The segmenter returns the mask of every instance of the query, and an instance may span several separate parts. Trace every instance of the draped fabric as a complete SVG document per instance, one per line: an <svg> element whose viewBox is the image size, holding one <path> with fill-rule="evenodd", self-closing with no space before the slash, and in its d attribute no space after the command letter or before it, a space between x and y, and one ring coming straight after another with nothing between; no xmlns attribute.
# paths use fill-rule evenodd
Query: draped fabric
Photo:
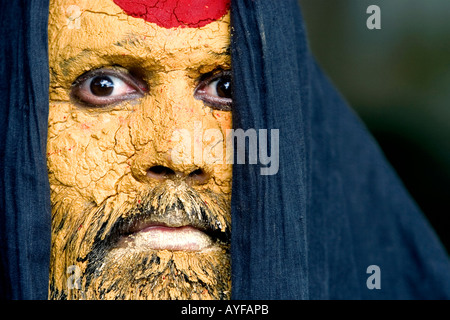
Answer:
<svg viewBox="0 0 450 320"><path fill-rule="evenodd" d="M232 214L232 298L238 299L450 299L450 266L448 256L433 231L365 128L317 65L309 50L302 18L296 0L234 0L232 4L232 55L234 79L234 101L233 118L234 128L268 133L271 156L278 155L279 169L275 174L263 175L264 163L250 164L246 147L247 163L233 165ZM46 164L46 145L48 106L48 71L47 36L48 0L0 2L1 41L0 46L1 67L0 168L0 296L7 299L47 299L50 236L50 201ZM369 266L378 266L380 273L381 289L368 289ZM278 141L269 139L279 133Z"/></svg>
<svg viewBox="0 0 450 320"><path fill-rule="evenodd" d="M234 92L233 127L245 129L279 129L279 172L274 175L261 175L260 170L264 165L234 165L232 197L232 279L234 299L448 299L450 295L450 267L448 256L424 217L408 194L365 127L349 107L317 65L310 53L300 12L296 0L271 1L236 0L232 3ZM372 288L369 283L374 272L371 266L378 267L380 289Z"/></svg>
<svg viewBox="0 0 450 320"><path fill-rule="evenodd" d="M0 106L1 110L0 123L0 277L0 296L5 299L47 299L48 275L50 248L50 195L46 164L46 141L47 137L49 72L48 68L47 37L48 0L33 0L29 1L0 1L1 40L0 45Z"/></svg>

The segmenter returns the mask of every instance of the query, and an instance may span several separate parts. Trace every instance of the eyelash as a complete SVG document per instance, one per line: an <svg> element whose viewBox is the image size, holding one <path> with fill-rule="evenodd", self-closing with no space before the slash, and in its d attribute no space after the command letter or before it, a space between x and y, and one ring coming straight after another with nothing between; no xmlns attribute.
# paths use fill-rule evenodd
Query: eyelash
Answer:
<svg viewBox="0 0 450 320"><path fill-rule="evenodd" d="M72 84L71 97L79 103L85 106L98 108L110 106L127 100L131 100L139 98L143 96L149 91L146 83L136 78L125 70L102 68L87 72L81 76ZM217 110L223 110L227 111L231 110L232 103L231 94L231 71L219 71L204 75L197 86L194 91L194 98L203 101L205 105ZM102 90L111 88L112 92L103 96L95 95L92 91L92 83L96 78ZM222 85L226 90L230 97L221 97L218 93L217 87L212 88L208 86L212 84L218 85L222 80ZM117 90L121 91L118 96L109 96ZM104 85L106 81L114 84L112 86ZM116 85L117 80L123 82ZM224 81L228 85L223 86ZM123 88L124 84L128 88ZM211 95L212 90L215 94Z"/></svg>

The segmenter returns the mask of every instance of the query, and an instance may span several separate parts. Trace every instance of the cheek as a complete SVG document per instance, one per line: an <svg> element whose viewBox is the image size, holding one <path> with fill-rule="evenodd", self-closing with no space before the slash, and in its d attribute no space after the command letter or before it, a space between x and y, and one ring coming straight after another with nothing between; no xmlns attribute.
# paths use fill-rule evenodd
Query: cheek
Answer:
<svg viewBox="0 0 450 320"><path fill-rule="evenodd" d="M226 133L226 130L232 129L232 115L230 111L214 111L213 114L214 117L218 123L222 131L222 132Z"/></svg>
<svg viewBox="0 0 450 320"><path fill-rule="evenodd" d="M84 198L89 201L94 201L98 204L103 199L114 194L116 182L127 173L128 167L126 154L131 154L130 150L117 151L115 147L116 143L116 135L122 127L127 127L120 116L102 114L97 117L92 117L75 110L67 105L51 105L50 110L47 152L47 161L50 184L53 189L58 187L73 188Z"/></svg>
<svg viewBox="0 0 450 320"><path fill-rule="evenodd" d="M131 196L140 192L143 186L134 179L131 173L135 156L145 153L147 158L160 162L164 155L173 145L169 134L178 126L192 129L190 124L196 121L202 123L203 130L203 149L208 151L219 139L223 139L221 145L211 150L211 158L215 161L219 158L219 163L212 163L213 182L206 187L218 192L227 194L231 192L231 180L232 166L227 158L227 129L232 129L231 113L223 111L204 112L181 120L182 111L171 114L168 110L156 108L161 114L159 118L155 112L149 114L138 107L134 109L129 106L123 111L118 110L93 114L67 103L52 103L50 107L47 152L47 161L50 184L55 194L64 190L73 197L80 197L86 202L94 202L97 206L107 198L118 194ZM210 128L215 134L205 134ZM206 161L208 156L203 152ZM177 126L174 120L178 120Z"/></svg>
<svg viewBox="0 0 450 320"><path fill-rule="evenodd" d="M220 189L221 193L231 194L232 164L232 159L233 155L232 148L228 149L230 141L227 138L228 130L232 129L232 116L230 111L213 111L212 114L213 118L210 122L214 122L214 127L220 129L220 135L214 135L216 134L208 135L205 131L203 142L203 147L206 152L211 154L211 159L217 159L217 156L224 160L219 164L214 164L214 177L215 183ZM221 143L216 145L217 138L222 139ZM212 149L211 146L215 146Z"/></svg>

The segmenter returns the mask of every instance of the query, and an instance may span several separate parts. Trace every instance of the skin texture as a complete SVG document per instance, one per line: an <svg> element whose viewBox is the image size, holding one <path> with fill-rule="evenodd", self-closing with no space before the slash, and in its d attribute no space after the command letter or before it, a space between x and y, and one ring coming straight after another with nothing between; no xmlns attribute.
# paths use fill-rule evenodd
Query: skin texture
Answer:
<svg viewBox="0 0 450 320"><path fill-rule="evenodd" d="M229 13L200 28L180 27L168 28L128 15L112 1L76 1L54 0L50 2L49 29L50 99L47 157L52 206L52 242L49 299L226 299L230 297L230 262L229 257L231 166L224 161L209 162L206 157L190 157L190 161L174 161L173 150L179 150L178 132L189 133L193 149L203 150L225 139L226 130L232 127L230 111L195 97L196 88L208 77L230 68L229 41ZM100 106L80 100L80 89L85 73L107 67L108 72L132 75L134 85L121 101ZM186 231L201 230L206 248L191 250L154 249L138 245L126 237L149 225L162 225L173 227L191 226ZM220 133L222 137L201 134L210 129ZM224 155L224 149L212 151Z"/></svg>

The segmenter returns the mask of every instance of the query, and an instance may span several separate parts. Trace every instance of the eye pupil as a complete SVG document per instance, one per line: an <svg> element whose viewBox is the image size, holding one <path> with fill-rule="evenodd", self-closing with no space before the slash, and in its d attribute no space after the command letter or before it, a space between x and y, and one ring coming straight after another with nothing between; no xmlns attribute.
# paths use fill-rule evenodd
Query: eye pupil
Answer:
<svg viewBox="0 0 450 320"><path fill-rule="evenodd" d="M110 77L106 76L97 76L92 80L90 85L90 89L93 94L97 96L110 96L114 89L114 84Z"/></svg>
<svg viewBox="0 0 450 320"><path fill-rule="evenodd" d="M222 77L217 83L217 93L219 97L227 98L231 98L231 81L230 77Z"/></svg>

